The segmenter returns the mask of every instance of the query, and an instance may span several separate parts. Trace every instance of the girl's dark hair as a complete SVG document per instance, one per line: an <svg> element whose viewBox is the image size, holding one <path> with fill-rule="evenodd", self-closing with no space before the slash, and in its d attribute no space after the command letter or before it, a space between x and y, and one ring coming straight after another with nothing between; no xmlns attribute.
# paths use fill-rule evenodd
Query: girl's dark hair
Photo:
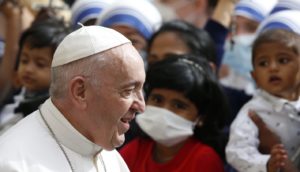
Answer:
<svg viewBox="0 0 300 172"><path fill-rule="evenodd" d="M203 117L203 125L200 127L196 125L194 131L194 137L206 144L212 146L224 159L224 146L222 141L221 130L223 128L225 119L229 112L227 102L216 76L205 58L201 58L190 55L170 55L169 57L150 66L146 76L145 89L146 99L154 88L162 88L174 90L182 93L190 100L194 103L198 110L198 115Z"/></svg>
<svg viewBox="0 0 300 172"><path fill-rule="evenodd" d="M176 33L179 38L182 39L189 48L191 52L187 53L190 54L194 54L197 56L201 56L206 57L209 62L213 62L215 65L217 61L215 45L212 39L206 31L184 21L180 20L175 20L173 21L167 22L161 26L159 30L152 36L148 43L148 52L150 52L152 44L156 37L163 33L168 32L172 32Z"/></svg>
<svg viewBox="0 0 300 172"><path fill-rule="evenodd" d="M35 22L26 30L23 32L20 38L19 43L19 48L17 56L18 60L16 61L19 61L22 50L25 43L28 43L31 47L32 48L38 48L51 47L53 53L59 44L65 36L69 33L70 33L70 29L65 25L63 21L53 17L54 18L47 18L47 19ZM17 68L18 64L16 64Z"/></svg>

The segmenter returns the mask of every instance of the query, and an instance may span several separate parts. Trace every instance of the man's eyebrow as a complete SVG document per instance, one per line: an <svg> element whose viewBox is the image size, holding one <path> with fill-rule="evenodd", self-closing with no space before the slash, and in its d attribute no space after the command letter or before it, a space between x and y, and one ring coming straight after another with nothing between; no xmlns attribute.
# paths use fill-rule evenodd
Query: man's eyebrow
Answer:
<svg viewBox="0 0 300 172"><path fill-rule="evenodd" d="M125 88L133 86L137 86L141 84L141 82L137 81L132 81L125 83L121 85L121 88Z"/></svg>

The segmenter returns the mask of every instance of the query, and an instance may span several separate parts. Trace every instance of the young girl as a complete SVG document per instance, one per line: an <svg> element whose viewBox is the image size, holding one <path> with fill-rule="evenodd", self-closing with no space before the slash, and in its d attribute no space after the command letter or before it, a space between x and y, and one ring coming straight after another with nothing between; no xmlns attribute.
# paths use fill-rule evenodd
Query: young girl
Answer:
<svg viewBox="0 0 300 172"><path fill-rule="evenodd" d="M223 123L223 119L227 112L227 108L225 100L214 73L206 60L187 55L180 56L172 55L166 59L151 66L147 72L145 85L146 101L146 110L143 114L137 115L136 122L147 137L140 136L123 147L120 152L132 172L150 172L155 171L159 172L168 171L190 171L220 172L224 171L222 161L216 150L220 155L222 151L220 132Z"/></svg>
<svg viewBox="0 0 300 172"><path fill-rule="evenodd" d="M205 58L209 63L212 68L217 72L217 62L216 51L213 40L211 38L205 30L199 29L192 25L182 21L176 20L175 21L171 21L164 24L162 26L153 36L150 40L149 44L148 53L148 61L150 65L161 60L165 59L167 54L192 54L201 58ZM242 91L223 86L222 88L228 100L230 107L230 116L227 117L226 121L227 129L240 109L251 97L247 95Z"/></svg>

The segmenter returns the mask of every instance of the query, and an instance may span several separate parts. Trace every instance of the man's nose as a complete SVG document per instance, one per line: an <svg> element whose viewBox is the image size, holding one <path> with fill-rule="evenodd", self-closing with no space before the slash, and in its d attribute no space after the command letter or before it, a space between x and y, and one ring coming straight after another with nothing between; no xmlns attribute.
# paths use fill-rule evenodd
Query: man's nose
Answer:
<svg viewBox="0 0 300 172"><path fill-rule="evenodd" d="M145 104L144 97L142 91L138 91L140 92L137 92L133 103L133 108L138 112L143 113L145 110Z"/></svg>

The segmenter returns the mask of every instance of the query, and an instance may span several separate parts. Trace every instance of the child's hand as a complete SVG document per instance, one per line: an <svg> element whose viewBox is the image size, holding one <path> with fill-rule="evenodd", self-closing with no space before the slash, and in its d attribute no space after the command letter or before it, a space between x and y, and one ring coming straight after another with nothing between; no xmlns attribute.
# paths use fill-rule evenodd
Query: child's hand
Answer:
<svg viewBox="0 0 300 172"><path fill-rule="evenodd" d="M285 150L282 144L278 144L274 146L271 151L271 156L269 160L268 161L267 166L268 172L276 172L279 170L277 169L281 169L285 168L287 160L288 160L287 152Z"/></svg>
<svg viewBox="0 0 300 172"><path fill-rule="evenodd" d="M22 14L21 13L21 8L18 2L19 1L12 1L4 0L0 6L0 10L2 14L5 14L3 15L7 18L15 17L14 16Z"/></svg>
<svg viewBox="0 0 300 172"><path fill-rule="evenodd" d="M258 129L259 135L259 139L260 143L259 148L260 153L265 154L270 154L271 152L272 147L277 144L280 144L281 142L280 138L273 132L272 132L264 122L256 113L255 111L249 110L249 115L250 119L254 122Z"/></svg>

